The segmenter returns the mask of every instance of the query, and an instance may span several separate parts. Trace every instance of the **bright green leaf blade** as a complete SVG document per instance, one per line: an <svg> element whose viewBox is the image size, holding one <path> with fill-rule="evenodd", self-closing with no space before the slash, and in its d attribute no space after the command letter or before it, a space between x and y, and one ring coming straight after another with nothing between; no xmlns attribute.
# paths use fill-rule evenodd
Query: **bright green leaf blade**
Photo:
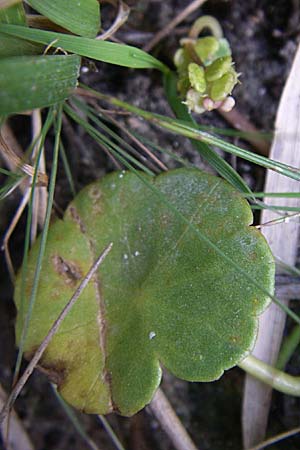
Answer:
<svg viewBox="0 0 300 450"><path fill-rule="evenodd" d="M248 204L232 187L221 179L194 169L177 169L155 177L127 172L114 173L85 188L68 207L63 221L59 220L50 229L45 255L49 265L41 277L26 346L27 358L32 354L97 256L109 242L113 242L113 248L101 267L96 281L87 287L53 339L42 359L42 365L56 381L60 392L67 401L79 409L93 413L104 413L115 410L124 415L132 415L150 401L160 381L161 374L160 363L182 379L197 381L211 381L220 377L224 370L234 366L251 351L256 337L258 316L269 303L268 296L261 293L260 285L272 293L274 276L274 261L266 242L257 229L248 227L252 220L252 214ZM204 240L197 239L197 229L258 284L253 284L224 259ZM30 253L27 291L31 287L38 245ZM147 183L159 190L172 207L159 200ZM17 279L15 299L18 306L21 282ZM22 319L19 315L17 323L17 341L21 332ZM181 219L181 214L188 219L191 226Z"/></svg>
<svg viewBox="0 0 300 450"><path fill-rule="evenodd" d="M76 55L53 55L31 57L30 56L6 58L1 60L0 71L0 114L8 114L21 112L27 110L49 106L68 98L76 87L80 64L80 57Z"/></svg>
<svg viewBox="0 0 300 450"><path fill-rule="evenodd" d="M17 38L0 33L0 58L10 57L17 56L25 56L34 55L42 53L42 47L41 45Z"/></svg>
<svg viewBox="0 0 300 450"><path fill-rule="evenodd" d="M12 56L27 55L31 55L40 53L42 48L40 44L33 43L22 39L10 36L0 33L0 58ZM19 25L26 25L26 16L22 2L14 5L7 8L0 9L0 23L3 23Z"/></svg>
<svg viewBox="0 0 300 450"><path fill-rule="evenodd" d="M7 8L0 8L0 22L3 23L19 25L26 25L26 16L23 4L22 3L18 3L16 4L11 6Z"/></svg>
<svg viewBox="0 0 300 450"><path fill-rule="evenodd" d="M100 13L99 2L96 0L86 0L82 1L74 0L25 0L29 5L41 14L49 18L53 22L72 32L72 33L91 38L96 36L100 28Z"/></svg>
<svg viewBox="0 0 300 450"><path fill-rule="evenodd" d="M164 72L169 70L165 65L155 58L143 51L137 48L131 46L93 39L34 29L30 29L18 26L10 25L0 25L0 31L7 34L47 45L51 45L56 48L61 47L66 51L75 53L86 57L95 59L100 61L122 66L134 68L151 68L160 70Z"/></svg>

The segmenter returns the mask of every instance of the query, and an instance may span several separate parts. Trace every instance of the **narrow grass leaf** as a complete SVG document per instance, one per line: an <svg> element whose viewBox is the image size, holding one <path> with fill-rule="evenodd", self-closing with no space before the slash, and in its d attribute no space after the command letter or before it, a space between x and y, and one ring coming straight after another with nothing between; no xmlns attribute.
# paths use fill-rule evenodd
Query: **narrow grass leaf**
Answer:
<svg viewBox="0 0 300 450"><path fill-rule="evenodd" d="M42 45L34 43L21 39L10 36L0 33L0 58L10 57L15 56L23 56L36 55L42 53Z"/></svg>
<svg viewBox="0 0 300 450"><path fill-rule="evenodd" d="M35 191L35 188L37 183L38 175L39 170L38 169L43 147L45 142L46 136L54 120L54 116L56 111L54 108L50 108L47 115L45 122L42 129L38 152L35 163L35 169L34 174L32 180L32 185L29 202L24 241L24 248L22 265L21 280L21 291L20 306L20 310L24 315L26 277L28 273L28 258L30 243L30 235L32 220ZM14 372L14 381L16 381L18 377L22 359L24 343L25 341L27 330L21 331L24 335L24 339L21 339ZM48 195L48 197L48 203L50 200Z"/></svg>
<svg viewBox="0 0 300 450"><path fill-rule="evenodd" d="M77 195L76 194L76 191L73 178L71 169L67 156L62 140L60 143L60 157L63 163L64 168L67 179L73 196Z"/></svg>
<svg viewBox="0 0 300 450"><path fill-rule="evenodd" d="M123 160L128 161L132 163L141 170L149 175L153 175L153 172L146 167L139 161L137 159L130 155L119 146L113 142L106 136L100 132L92 125L75 113L75 111L67 105L65 105L64 110L73 120L83 127L90 136L103 147L117 159L123 162ZM91 115L91 120L97 121Z"/></svg>
<svg viewBox="0 0 300 450"><path fill-rule="evenodd" d="M96 0L86 0L82 1L74 0L26 0L27 3L34 9L51 20L53 22L59 25L73 33L82 36L92 38L96 36L100 28L100 13L99 2Z"/></svg>
<svg viewBox="0 0 300 450"><path fill-rule="evenodd" d="M26 25L26 16L23 4L22 3L18 3L13 5L6 8L0 8L0 22L3 23L19 25Z"/></svg>
<svg viewBox="0 0 300 450"><path fill-rule="evenodd" d="M37 290L39 282L47 239L51 216L54 194L58 162L59 148L62 118L62 107L59 105L57 112L57 119L55 135L55 140L53 152L52 169L49 186L49 192L46 213L44 226L41 237L38 256L32 289L29 297L28 308L23 325L19 348L19 356L23 350L29 328L32 313L35 302Z"/></svg>
<svg viewBox="0 0 300 450"><path fill-rule="evenodd" d="M6 24L0 25L0 32L2 32L17 37L46 45L51 45L56 48L59 47L68 52L75 53L90 58L104 62L132 68L148 68L157 69L165 72L169 70L166 66L154 57L139 49L131 46L93 39L83 37L73 36L65 34L28 28Z"/></svg>
<svg viewBox="0 0 300 450"><path fill-rule="evenodd" d="M27 56L6 58L1 61L0 70L0 114L11 114L52 105L69 97L76 87L80 64L80 57L76 55L48 55L46 56Z"/></svg>
<svg viewBox="0 0 300 450"><path fill-rule="evenodd" d="M113 105L120 107L137 115L161 127L170 131L175 134L179 134L204 143L216 146L227 152L266 168L276 171L283 175L291 178L300 181L300 169L282 163L256 154L229 143L206 132L203 132L191 123L183 120L180 120L154 113L141 109L118 99L118 98L104 94L99 92L93 91L94 95L99 98L108 102Z"/></svg>
<svg viewBox="0 0 300 450"><path fill-rule="evenodd" d="M82 438L87 446L92 450L101 450L97 446L91 439L86 432L83 426L74 411L64 400L59 393L58 394L57 388L55 385L51 384L54 393L58 401L68 418L70 420L76 431Z"/></svg>
<svg viewBox="0 0 300 450"><path fill-rule="evenodd" d="M31 55L35 54L40 53L42 48L40 44L32 43L28 41L18 38L10 36L0 33L0 58L11 56L26 55ZM0 23L13 24L18 25L22 25L26 26L26 17L24 7L21 2L6 8L0 8Z"/></svg>

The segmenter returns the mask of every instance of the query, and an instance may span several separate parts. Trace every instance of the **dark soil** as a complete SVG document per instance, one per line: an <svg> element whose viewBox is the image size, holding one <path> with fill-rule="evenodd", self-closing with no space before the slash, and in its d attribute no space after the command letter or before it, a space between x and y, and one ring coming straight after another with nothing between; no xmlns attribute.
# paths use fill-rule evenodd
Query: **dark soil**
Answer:
<svg viewBox="0 0 300 450"><path fill-rule="evenodd" d="M178 44L178 40L199 14L212 14L221 21L226 36L231 44L237 69L241 74L241 84L235 89L235 96L239 110L260 130L272 130L279 99L299 39L300 29L299 23L300 7L298 0L265 0L231 1L211 0L185 22L178 27L178 32L163 40L155 50L155 55L169 65ZM242 448L240 418L243 375L237 368L226 373L220 381L208 384L189 383L178 380L167 373L162 386L196 443L203 450L237 450ZM30 379L16 404L16 409L34 443L36 450L81 450L89 447L75 431L58 402L46 378L37 372ZM112 94L144 109L163 114L172 115L164 95L160 74L153 71L130 70L109 65L96 63L97 71L91 70L82 76L82 81L100 91ZM130 0L132 12L128 22L116 36L133 45L140 46L191 2L186 0ZM71 129L65 128L64 140L77 190L91 181L114 169L114 165L104 153L76 126L68 124ZM126 448L132 450L166 450L174 448L146 409L133 418L125 419L112 414L108 419ZM9 391L16 352L14 345L14 323L15 311L12 299L12 288L3 258L0 263L1 300L0 305L0 382ZM187 140L167 133L131 116L120 116L119 120L160 145L170 149L187 158L199 167L207 167ZM299 401L274 393L270 420L269 435L282 431L299 425ZM87 432L100 448L109 450L115 448L96 417L77 414ZM233 163L253 188L261 187L263 180L263 172L255 170L250 164L225 157ZM13 236L10 246L15 266L20 267L26 218L24 214ZM16 192L4 203L0 205L0 232L4 232L21 198ZM64 172L60 167L55 197L57 207L64 209L72 196ZM202 123L224 128L229 126L217 113L211 113L200 117ZM28 122L18 119L12 123L22 144L28 139ZM292 438L272 448L296 450L300 448L300 438ZM112 8L106 5L103 9L104 24L110 20L112 15ZM163 160L171 168L176 163L164 156ZM235 142L251 149L248 144L235 137Z"/></svg>

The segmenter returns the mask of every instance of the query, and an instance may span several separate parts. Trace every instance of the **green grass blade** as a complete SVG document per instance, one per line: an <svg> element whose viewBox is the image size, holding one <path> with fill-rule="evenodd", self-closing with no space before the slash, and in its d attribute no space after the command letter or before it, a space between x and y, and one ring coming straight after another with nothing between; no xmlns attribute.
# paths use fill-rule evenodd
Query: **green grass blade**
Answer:
<svg viewBox="0 0 300 450"><path fill-rule="evenodd" d="M276 369L283 370L293 354L299 345L300 341L300 329L299 325L296 325L293 329L291 333L284 339L278 358L276 365Z"/></svg>
<svg viewBox="0 0 300 450"><path fill-rule="evenodd" d="M4 169L0 168L0 173L7 175L8 179L5 182L0 188L0 201L2 200L10 194L20 183L23 178L23 174L17 174L13 172L10 172Z"/></svg>
<svg viewBox="0 0 300 450"><path fill-rule="evenodd" d="M99 114L91 107L75 98L71 101L86 114L91 120L91 121L106 133L116 142L121 145L115 144L112 140L108 140L105 135L101 134L101 138L112 148L113 148L118 152L124 155L128 159L132 158L131 161L138 167L147 173L154 174L148 168L148 167L136 159L133 158L130 154L123 151L125 149L139 157L141 156L136 151L134 147L116 133L99 118Z"/></svg>
<svg viewBox="0 0 300 450"><path fill-rule="evenodd" d="M60 156L63 163L64 168L67 179L73 196L75 197L76 193L76 191L73 179L72 173L67 156L67 155L63 144L61 140L60 145Z"/></svg>
<svg viewBox="0 0 300 450"><path fill-rule="evenodd" d="M109 423L103 415L98 415L98 417L103 426L113 443L116 449L117 450L125 450L124 446L122 444L113 430Z"/></svg>
<svg viewBox="0 0 300 450"><path fill-rule="evenodd" d="M251 195L251 190L240 176L227 162L205 143L198 141L192 139L193 145L200 155L225 179L241 192L250 193ZM185 121L189 123L194 127L198 127L197 124L189 113L185 105L181 101L178 96L177 89L177 77L173 72L169 72L164 77L165 92L169 103L177 118Z"/></svg>
<svg viewBox="0 0 300 450"><path fill-rule="evenodd" d="M76 86L79 73L80 63L80 57L76 55L48 55L46 56L27 56L6 58L1 60L0 71L0 114L11 114L52 105L67 98L72 93Z"/></svg>
<svg viewBox="0 0 300 450"><path fill-rule="evenodd" d="M204 143L216 146L227 152L271 170L276 171L283 175L291 178L300 181L300 169L282 163L256 154L229 143L208 133L203 132L192 124L186 121L175 119L146 111L122 101L117 98L99 92L93 91L94 96L107 101L114 106L120 107L137 115L160 127L168 130L175 134L179 134Z"/></svg>
<svg viewBox="0 0 300 450"><path fill-rule="evenodd" d="M76 114L74 110L67 105L63 106L65 111L72 119L83 127L89 135L103 146L115 157L122 162L127 160L134 164L137 167L149 175L153 175L153 172L146 167L135 158L130 155L119 146L113 142L102 133L101 133L93 126ZM93 116L89 118L93 120Z"/></svg>
<svg viewBox="0 0 300 450"><path fill-rule="evenodd" d="M10 36L0 32L0 58L10 57L15 56L25 56L34 55L42 53L42 45L34 43L21 39Z"/></svg>
<svg viewBox="0 0 300 450"><path fill-rule="evenodd" d="M252 205L252 209L259 209L257 210L263 209L267 209L280 211L295 212L300 212L300 207L287 206L283 205L269 205L265 203L261 204Z"/></svg>
<svg viewBox="0 0 300 450"><path fill-rule="evenodd" d="M48 199L45 219L40 246L39 253L33 286L30 295L29 307L25 318L25 322L22 331L22 335L20 339L19 348L14 374L14 379L16 382L19 372L23 353L24 345L28 331L31 316L35 300L42 264L43 256L45 248L50 220L53 201L57 168L58 153L60 136L61 118L61 107L59 107L58 111L54 108L50 110L42 130L41 138L37 157L35 165L35 170L32 182L32 187L29 204L24 243L24 252L22 268L20 314L24 317L22 309L24 308L26 291L27 264L30 241L30 231L32 219L32 212L34 201L34 196L37 180L38 168L44 142L47 134L57 112L58 113L56 134L53 155L51 178L50 178Z"/></svg>
<svg viewBox="0 0 300 450"><path fill-rule="evenodd" d="M98 0L86 0L82 1L72 0L25 0L30 6L41 14L49 18L53 22L59 25L73 33L82 36L92 38L96 36L100 28L100 10Z"/></svg>
<svg viewBox="0 0 300 450"><path fill-rule="evenodd" d="M0 8L0 22L3 23L19 25L26 25L26 16L23 4L22 3L18 3L6 8Z"/></svg>
<svg viewBox="0 0 300 450"><path fill-rule="evenodd" d="M0 58L11 56L26 55L31 55L41 53L42 48L40 44L36 44L22 39L10 36L0 33ZM0 8L0 23L13 24L18 25L22 25L27 26L26 17L24 7L22 3L18 3L6 8Z"/></svg>
<svg viewBox="0 0 300 450"><path fill-rule="evenodd" d="M55 385L51 384L54 393L60 405L63 409L68 418L71 422L77 432L82 438L88 447L92 450L100 450L97 446L91 439L88 435L85 430L74 411L64 400L58 392Z"/></svg>
<svg viewBox="0 0 300 450"><path fill-rule="evenodd" d="M254 192L250 195L256 198L264 198L268 197L279 198L298 198L300 197L300 193L298 192L275 192L271 193L267 192ZM248 197L247 193L246 195L245 193L245 197Z"/></svg>
<svg viewBox="0 0 300 450"><path fill-rule="evenodd" d="M174 152L170 150L163 148L157 144L148 139L134 130L130 129L130 133L138 139L144 144L156 151L160 152L160 153L169 155L171 158L178 162L183 166L186 167L195 167L195 165L191 163L186 159L179 156Z"/></svg>
<svg viewBox="0 0 300 450"><path fill-rule="evenodd" d="M66 51L104 62L132 68L146 68L157 69L164 72L169 70L166 66L154 57L139 49L131 46L93 39L83 37L73 36L65 34L28 28L24 27L6 24L0 24L0 32L8 34L17 37L46 45L51 45L56 48L60 47Z"/></svg>

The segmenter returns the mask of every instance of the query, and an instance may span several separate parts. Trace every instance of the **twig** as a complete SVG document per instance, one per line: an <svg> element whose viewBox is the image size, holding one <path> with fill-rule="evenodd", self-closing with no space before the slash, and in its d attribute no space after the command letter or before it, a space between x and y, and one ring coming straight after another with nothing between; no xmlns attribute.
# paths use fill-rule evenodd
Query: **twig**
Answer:
<svg viewBox="0 0 300 450"><path fill-rule="evenodd" d="M114 21L107 31L105 31L101 34L96 37L96 39L101 40L105 40L111 38L116 32L127 20L130 12L130 8L121 0L118 0L114 1L110 1L107 3L112 3L115 7L118 6L118 10L117 15Z"/></svg>
<svg viewBox="0 0 300 450"><path fill-rule="evenodd" d="M177 450L197 450L197 448L181 422L162 390L158 389L151 402L148 408L150 409L160 424L163 429L169 437L172 442L174 446Z"/></svg>
<svg viewBox="0 0 300 450"><path fill-rule="evenodd" d="M30 189L28 188L24 193L21 201L3 237L3 241L1 246L1 250L4 250L6 265L7 263L7 268L12 282L14 283L15 277L15 273L9 249L9 244L10 238L17 225L22 214L24 210L27 205L30 195Z"/></svg>
<svg viewBox="0 0 300 450"><path fill-rule="evenodd" d="M199 8L206 0L195 0L191 3L172 20L150 40L150 42L143 47L143 50L147 52L151 51L162 39L169 35L172 30L189 15Z"/></svg>
<svg viewBox="0 0 300 450"><path fill-rule="evenodd" d="M5 405L0 412L0 424L2 423L19 394L41 358L51 340L59 328L62 322L65 318L78 299L80 295L91 279L111 249L113 244L111 242L97 259L89 271L83 279L74 293L52 326L33 356L25 371L15 386L8 399Z"/></svg>
<svg viewBox="0 0 300 450"><path fill-rule="evenodd" d="M300 431L300 427L296 427L298 428L295 428L286 432L284 432L266 440L262 442L256 446L250 448L247 450L261 450L269 446L282 440L286 439L299 433Z"/></svg>
<svg viewBox="0 0 300 450"><path fill-rule="evenodd" d="M9 429L7 421L5 421L1 424L0 431L1 432L4 444L7 443L7 449L20 450L34 450L34 448L27 433L22 424L22 423L16 413L13 410L10 416ZM0 407L2 408L6 401L7 396L4 390L0 384Z"/></svg>
<svg viewBox="0 0 300 450"><path fill-rule="evenodd" d="M124 126L117 121L112 117L109 117L109 120L121 130L136 144L157 164L162 170L167 171L168 169L162 161L153 154L154 153L150 150ZM104 111L103 115L107 117Z"/></svg>
<svg viewBox="0 0 300 450"><path fill-rule="evenodd" d="M122 444L116 435L109 423L103 415L97 415L98 418L102 424L105 430L109 436L112 441L114 445L117 450L125 450L124 446Z"/></svg>
<svg viewBox="0 0 300 450"><path fill-rule="evenodd" d="M4 139L0 133L0 138L1 152L11 170L15 170L19 169L23 172L33 178L34 171L34 167L28 164L23 162L21 158L15 152L7 143ZM38 172L38 182L43 185L47 185L48 181L47 177L44 173Z"/></svg>
<svg viewBox="0 0 300 450"><path fill-rule="evenodd" d="M245 132L250 134L242 138L250 143L251 143L258 152L259 153L264 156L268 156L269 154L270 146L268 142L260 138L259 137L259 132L253 124L235 107L231 111L227 112L223 112L223 111L219 109L218 112L226 121L236 129Z"/></svg>

